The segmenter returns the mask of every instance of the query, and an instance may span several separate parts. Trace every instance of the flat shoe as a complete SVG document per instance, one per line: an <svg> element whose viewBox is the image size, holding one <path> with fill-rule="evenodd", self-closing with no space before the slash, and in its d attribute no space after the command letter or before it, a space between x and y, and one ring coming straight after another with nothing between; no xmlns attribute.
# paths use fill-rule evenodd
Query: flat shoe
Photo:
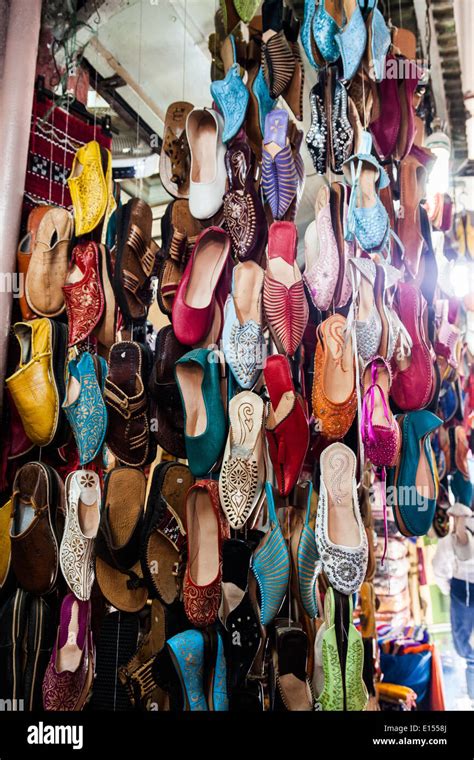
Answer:
<svg viewBox="0 0 474 760"><path fill-rule="evenodd" d="M345 444L333 443L322 452L320 463L321 470L319 500L315 530L317 546L323 569L327 576L330 584L340 593L348 595L356 592L364 580L367 566L368 556L367 536L361 518L355 477L356 459L354 454Z"/></svg>
<svg viewBox="0 0 474 760"><path fill-rule="evenodd" d="M239 529L243 527L261 499L265 477L263 430L264 416L264 403L261 397L249 391L244 391L233 397L229 404L230 427L219 480L219 491L222 508L232 528Z"/></svg>

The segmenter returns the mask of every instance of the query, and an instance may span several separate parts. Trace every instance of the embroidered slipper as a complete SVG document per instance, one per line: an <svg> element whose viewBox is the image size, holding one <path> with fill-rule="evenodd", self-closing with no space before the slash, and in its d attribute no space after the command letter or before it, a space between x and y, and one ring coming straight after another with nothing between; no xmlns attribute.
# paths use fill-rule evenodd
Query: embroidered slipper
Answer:
<svg viewBox="0 0 474 760"><path fill-rule="evenodd" d="M356 382L355 365L350 334L346 334L346 320L341 314L334 314L317 327L317 343L315 356L313 390L312 396L313 414L320 424L322 434L328 439L341 439L346 435L354 420L357 408Z"/></svg>
<svg viewBox="0 0 474 760"><path fill-rule="evenodd" d="M361 421L361 430L365 453L375 467L389 467L395 465L400 452L401 437L399 427L389 407L389 395L392 379L390 364L379 355L368 363L362 373L363 395Z"/></svg>
<svg viewBox="0 0 474 760"><path fill-rule="evenodd" d="M332 444L322 452L320 462L321 472L319 498L315 530L317 548L322 562L322 567L332 587L342 594L349 595L357 592L365 577L368 559L367 535L363 526L357 494L356 474L356 457L352 450L340 442Z"/></svg>
<svg viewBox="0 0 474 760"><path fill-rule="evenodd" d="M164 604L172 604L178 596L180 589L179 567L180 559L185 543L185 498L187 492L194 482L194 478L186 465L175 462L165 462L154 469L148 497L140 549L142 570L151 592L156 594Z"/></svg>
<svg viewBox="0 0 474 760"><path fill-rule="evenodd" d="M105 381L107 374L107 364L103 358L85 351L76 359L71 359L67 367L67 387L64 401L62 406L72 430L78 451L81 466L93 461L101 452L105 437L107 426L107 411L103 397Z"/></svg>
<svg viewBox="0 0 474 760"><path fill-rule="evenodd" d="M321 175L326 173L328 158L328 124L325 106L325 89L322 84L323 76L322 74L319 80L312 88L310 92L311 123L305 139L316 173Z"/></svg>
<svg viewBox="0 0 474 760"><path fill-rule="evenodd" d="M326 0L319 2L313 15L312 30L312 48L313 56L317 59L322 57L322 65L335 62L340 57L340 52L336 40L336 36L342 25L342 21L341 4L336 0Z"/></svg>
<svg viewBox="0 0 474 760"><path fill-rule="evenodd" d="M103 157L100 144L95 139L80 147L74 157L70 175L67 180L74 210L75 232L76 237L90 233L103 221L111 202L110 200L112 180L111 169L111 156L110 151L106 151Z"/></svg>
<svg viewBox="0 0 474 760"><path fill-rule="evenodd" d="M345 23L335 34L335 40L340 52L343 65L343 78L348 81L355 75L358 69L366 48L367 36L367 31L358 0L343 0Z"/></svg>
<svg viewBox="0 0 474 760"><path fill-rule="evenodd" d="M224 316L224 326L222 340L224 354L227 362L236 381L241 388L252 389L258 381L266 358L266 345L263 333L262 298L262 292L264 277L264 270L252 260L236 265L233 271L232 291L227 300Z"/></svg>
<svg viewBox="0 0 474 760"><path fill-rule="evenodd" d="M68 321L69 331L69 347L73 346L86 340L99 325L103 322L105 306L105 296L101 274L101 252L98 245L92 241L77 244L73 249L68 271L62 288Z"/></svg>
<svg viewBox="0 0 474 760"><path fill-rule="evenodd" d="M146 480L144 474L139 470L127 467L118 467L109 472L104 483L103 504L100 525L95 544L96 552L96 577L101 591L110 604L123 612L137 612L143 608L147 599L147 590L143 577L139 556L146 488Z"/></svg>
<svg viewBox="0 0 474 760"><path fill-rule="evenodd" d="M224 197L224 224L231 238L233 255L240 261L253 260L259 263L262 257L267 241L267 226L265 214L260 195L256 190L253 172L251 149L247 142L239 139L234 141L226 153L225 160L229 184L229 188Z"/></svg>
<svg viewBox="0 0 474 760"><path fill-rule="evenodd" d="M66 582L76 598L82 601L86 601L90 598L95 575L94 570L94 541L99 527L101 494L99 477L94 471L76 470L68 475L65 483L66 503L66 519L64 532L61 543L59 556L61 569Z"/></svg>
<svg viewBox="0 0 474 760"><path fill-rule="evenodd" d="M170 195L177 198L188 198L189 192L190 153L186 135L186 118L193 108L191 103L183 101L170 103L165 115L163 145L160 154L159 171L162 184Z"/></svg>
<svg viewBox="0 0 474 760"><path fill-rule="evenodd" d="M244 391L233 397L229 405L230 426L219 481L219 492L222 508L231 527L238 530L242 528L262 498L265 478L264 443L263 437L264 403L260 396L250 391Z"/></svg>
<svg viewBox="0 0 474 760"><path fill-rule="evenodd" d="M322 311L328 310L334 298L334 292L338 282L340 264L337 244L332 224L330 201L330 189L324 185L317 194L315 208L315 218L307 227L304 240L305 262L305 268L303 278L313 304Z"/></svg>
<svg viewBox="0 0 474 760"><path fill-rule="evenodd" d="M359 152L350 157L343 165L346 180L351 187L351 193L347 215L345 239L349 241L356 239L362 249L367 252L382 252L389 244L391 230L388 215L379 197L379 191L389 185L389 179L385 171L371 153L372 147L372 138L369 132L364 130Z"/></svg>
<svg viewBox="0 0 474 760"><path fill-rule="evenodd" d="M212 98L217 105L224 119L224 129L222 135L222 142L229 143L239 131L245 118L249 97L249 93L243 82L237 57L234 35L229 35L221 45L221 57L223 62L225 75L224 79L211 82L210 90Z"/></svg>
<svg viewBox="0 0 474 760"><path fill-rule="evenodd" d="M151 277L155 273L157 261L158 247L151 237L153 217L150 206L140 199L132 198L127 204L119 209L117 223L117 241L114 274L114 289L118 304L125 319L135 322L143 321L146 317L152 294L151 285Z"/></svg>
<svg viewBox="0 0 474 760"><path fill-rule="evenodd" d="M79 711L83 709L89 695L94 675L94 649L90 627L90 602L80 601L71 593L64 598L61 606L60 621L56 640L42 684L43 702L44 709L48 711Z"/></svg>
<svg viewBox="0 0 474 760"><path fill-rule="evenodd" d="M222 557L222 544L224 539L229 537L229 527L225 520L220 507L218 483L211 480L199 480L187 492L185 509L186 521L187 561L183 587L184 608L187 617L196 627L205 627L215 622L219 610L221 597Z"/></svg>
<svg viewBox="0 0 474 760"><path fill-rule="evenodd" d="M339 80L336 66L331 66L327 69L325 84L325 110L329 127L327 137L329 162L331 171L337 174L342 173L342 165L351 155L354 151L354 131L349 116L349 98L344 84Z"/></svg>

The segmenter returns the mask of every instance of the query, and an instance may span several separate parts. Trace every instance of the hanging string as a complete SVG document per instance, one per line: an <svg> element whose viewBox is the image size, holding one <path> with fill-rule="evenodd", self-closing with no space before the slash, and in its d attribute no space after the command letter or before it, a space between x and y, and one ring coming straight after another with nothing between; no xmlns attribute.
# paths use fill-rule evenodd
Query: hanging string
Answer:
<svg viewBox="0 0 474 760"><path fill-rule="evenodd" d="M64 207L64 198L66 182L67 167L67 149L66 149L68 134L69 112L69 97L66 103L66 123L65 127L66 137L64 141L63 167L62 185L61 192L61 206Z"/></svg>
<svg viewBox="0 0 474 760"><path fill-rule="evenodd" d="M94 97L95 102L94 105L93 138L96 142L97 120L97 81L98 67L99 55L98 44L96 45L96 49L95 72ZM99 29L98 20L96 17L96 39L99 44Z"/></svg>
<svg viewBox="0 0 474 760"><path fill-rule="evenodd" d="M142 39L143 17L143 0L140 0L139 5L139 30L138 41L139 39L137 62L137 78L139 89L141 84L142 51ZM136 155L139 156L140 134L141 97L138 96L137 114L136 123ZM137 177L136 172L135 173L135 193L136 197L141 197L143 189L143 179ZM132 341L133 339L133 331L132 333Z"/></svg>
<svg viewBox="0 0 474 760"><path fill-rule="evenodd" d="M182 80L182 100L185 101L185 91L186 69L186 61L187 23L187 0L185 0L184 5L184 13L183 36L183 57Z"/></svg>
<svg viewBox="0 0 474 760"><path fill-rule="evenodd" d="M403 24L403 20L402 22L403 16L402 9L401 0L398 0L399 8L399 27L402 28Z"/></svg>
<svg viewBox="0 0 474 760"><path fill-rule="evenodd" d="M48 199L49 205L52 205L52 194L53 172L53 144L54 146L53 140L51 140L50 149L50 156L49 179L49 184ZM51 120L54 131L54 93L53 96L53 109L51 113Z"/></svg>
<svg viewBox="0 0 474 760"><path fill-rule="evenodd" d="M427 0L426 5L425 28L425 41L427 64L428 70L432 69L431 68L431 38L432 34L431 21L430 9L431 5L431 0Z"/></svg>

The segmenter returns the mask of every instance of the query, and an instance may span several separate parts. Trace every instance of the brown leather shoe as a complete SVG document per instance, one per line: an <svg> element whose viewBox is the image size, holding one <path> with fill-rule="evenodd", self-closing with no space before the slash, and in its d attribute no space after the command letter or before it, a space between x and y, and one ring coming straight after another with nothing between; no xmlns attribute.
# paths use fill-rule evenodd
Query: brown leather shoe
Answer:
<svg viewBox="0 0 474 760"><path fill-rule="evenodd" d="M37 594L45 594L52 590L56 582L59 565L59 547L64 527L64 485L58 474L51 467L38 462L29 462L18 470L13 484L12 505L13 517L10 530L12 567L19 584L24 590Z"/></svg>
<svg viewBox="0 0 474 760"><path fill-rule="evenodd" d="M175 336L171 325L167 325L157 333L155 352L155 361L150 378L149 389L151 400L150 408L151 420L150 424L152 432L158 444L167 452L179 458L186 459L186 451L184 437L184 418L183 407L174 374L176 361L186 354L190 348L180 343Z"/></svg>
<svg viewBox="0 0 474 760"><path fill-rule="evenodd" d="M105 400L108 412L108 428L106 441L113 455L121 462L128 465L140 467L147 461L150 447L148 418L147 413L148 401L145 388L148 358L144 347L138 343L130 341L123 341L113 345L110 351L108 364L109 368L105 384Z"/></svg>
<svg viewBox="0 0 474 760"><path fill-rule="evenodd" d="M45 214L54 207L48 206L37 206L31 211L28 217L26 234L19 243L17 253L17 268L22 280L22 294L19 299L21 313L23 320L30 320L35 319L36 315L29 306L25 294L25 283L28 270L31 259L31 254L35 244L38 227Z"/></svg>
<svg viewBox="0 0 474 760"><path fill-rule="evenodd" d="M68 267L68 250L73 232L73 219L71 215L66 209L54 207L48 210L39 223L25 281L25 294L29 306L36 314L46 317L55 317L62 313L65 309L64 297L62 287L65 283Z"/></svg>

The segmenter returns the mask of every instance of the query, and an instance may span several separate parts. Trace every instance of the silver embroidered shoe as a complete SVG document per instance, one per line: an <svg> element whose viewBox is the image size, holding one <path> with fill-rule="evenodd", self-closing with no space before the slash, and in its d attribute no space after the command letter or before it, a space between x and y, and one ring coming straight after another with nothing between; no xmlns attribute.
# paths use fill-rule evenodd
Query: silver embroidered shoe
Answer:
<svg viewBox="0 0 474 760"><path fill-rule="evenodd" d="M265 464L263 431L265 408L262 398L251 391L243 391L232 398L229 404L230 427L219 480L219 492L221 504L230 526L235 529L241 529L262 499L265 480Z"/></svg>
<svg viewBox="0 0 474 760"><path fill-rule="evenodd" d="M380 315L375 302L374 289L377 272L376 265L370 258L352 258L348 259L352 269L353 293L353 304L351 317L348 324L354 324L357 344L357 353L365 364L378 355L382 332L382 324Z"/></svg>
<svg viewBox="0 0 474 760"><path fill-rule="evenodd" d="M319 499L315 528L316 544L323 568L332 587L343 594L349 595L356 592L364 580L368 561L368 545L366 532L362 522L358 501L355 475L356 467L356 458L351 449L338 441L326 448L321 454L320 465L321 469Z"/></svg>
<svg viewBox="0 0 474 760"><path fill-rule="evenodd" d="M66 516L64 532L60 548L60 564L63 575L70 589L79 600L86 602L90 597L95 575L94 568L94 541L98 530L100 519L100 506L101 494L99 477L95 472L87 470L78 470L69 474L65 482L66 498Z"/></svg>
<svg viewBox="0 0 474 760"><path fill-rule="evenodd" d="M255 261L247 261L237 265L233 271L232 291L226 302L222 340L223 351L227 362L236 381L241 388L250 389L254 387L259 378L264 366L266 355L266 346L263 334L262 315L262 292L264 276L264 271Z"/></svg>

